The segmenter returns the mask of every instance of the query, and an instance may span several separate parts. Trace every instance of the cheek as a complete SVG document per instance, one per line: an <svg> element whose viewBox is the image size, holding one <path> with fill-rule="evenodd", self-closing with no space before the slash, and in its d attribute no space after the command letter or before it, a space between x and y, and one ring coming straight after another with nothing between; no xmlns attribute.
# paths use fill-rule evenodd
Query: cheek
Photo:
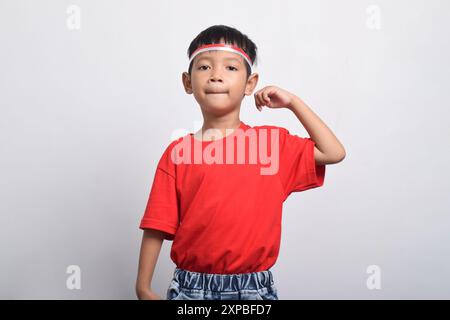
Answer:
<svg viewBox="0 0 450 320"><path fill-rule="evenodd" d="M246 87L246 85L245 81L241 81L243 80L239 81L239 85L234 86L233 89L233 95L237 95L241 96L245 91Z"/></svg>
<svg viewBox="0 0 450 320"><path fill-rule="evenodd" d="M246 75L247 74L237 74L233 79L233 85L232 87L234 91L243 92L244 92L247 84Z"/></svg>
<svg viewBox="0 0 450 320"><path fill-rule="evenodd" d="M198 83L199 83L199 76L193 73L191 77L191 81L192 85L194 85Z"/></svg>

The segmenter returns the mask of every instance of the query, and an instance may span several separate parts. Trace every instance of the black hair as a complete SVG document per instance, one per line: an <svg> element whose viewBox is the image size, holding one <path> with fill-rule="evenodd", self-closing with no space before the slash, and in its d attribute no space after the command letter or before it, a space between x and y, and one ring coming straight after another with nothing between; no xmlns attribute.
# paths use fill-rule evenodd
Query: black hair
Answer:
<svg viewBox="0 0 450 320"><path fill-rule="evenodd" d="M249 39L246 35L242 33L238 30L232 27L224 25L214 25L199 33L194 39L191 43L188 49L188 59L196 49L203 45L210 44L220 43L222 37L225 43L235 45L244 51L250 58L253 64L256 65L257 51L257 47L253 41ZM251 69L247 62L244 60L247 71L247 80L251 73ZM189 66L188 72L190 76L191 74L193 60Z"/></svg>

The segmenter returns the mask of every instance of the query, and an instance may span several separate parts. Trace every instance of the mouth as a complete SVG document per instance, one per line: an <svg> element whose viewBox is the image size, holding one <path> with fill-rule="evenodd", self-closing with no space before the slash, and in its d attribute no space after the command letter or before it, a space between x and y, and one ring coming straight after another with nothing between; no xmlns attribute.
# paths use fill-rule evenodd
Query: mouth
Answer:
<svg viewBox="0 0 450 320"><path fill-rule="evenodd" d="M227 94L227 92L218 92L213 91L209 92L206 92L206 94Z"/></svg>

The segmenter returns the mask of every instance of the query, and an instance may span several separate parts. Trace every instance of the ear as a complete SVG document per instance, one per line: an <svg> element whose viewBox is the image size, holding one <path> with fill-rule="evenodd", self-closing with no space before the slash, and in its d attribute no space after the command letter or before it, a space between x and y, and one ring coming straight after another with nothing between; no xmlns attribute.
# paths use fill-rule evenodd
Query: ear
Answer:
<svg viewBox="0 0 450 320"><path fill-rule="evenodd" d="M188 72L183 72L182 77L182 79L183 85L187 94L191 94L193 93L191 81L190 76Z"/></svg>
<svg viewBox="0 0 450 320"><path fill-rule="evenodd" d="M251 96L258 82L259 76L259 74L257 73L252 73L247 81L247 82L245 90L245 95L249 96L250 94Z"/></svg>

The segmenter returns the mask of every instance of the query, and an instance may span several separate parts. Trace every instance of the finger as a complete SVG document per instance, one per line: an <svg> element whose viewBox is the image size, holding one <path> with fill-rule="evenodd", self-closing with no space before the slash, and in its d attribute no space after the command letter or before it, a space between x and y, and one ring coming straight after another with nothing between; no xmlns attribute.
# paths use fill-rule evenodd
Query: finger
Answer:
<svg viewBox="0 0 450 320"><path fill-rule="evenodd" d="M261 91L259 95L260 101L263 107L264 106L267 104L267 100L264 97L265 90L264 90L262 91Z"/></svg>
<svg viewBox="0 0 450 320"><path fill-rule="evenodd" d="M263 106L264 106L264 102L261 97L261 92L257 94L258 104L260 108Z"/></svg>
<svg viewBox="0 0 450 320"><path fill-rule="evenodd" d="M259 112L260 110L261 112L262 106L259 96L257 96L257 102L258 100L257 104L257 108Z"/></svg>
<svg viewBox="0 0 450 320"><path fill-rule="evenodd" d="M258 106L261 108L264 104L264 103L261 97L261 91L259 91L256 95L257 103L258 101Z"/></svg>
<svg viewBox="0 0 450 320"><path fill-rule="evenodd" d="M266 102L264 100L263 95L263 91L261 91L258 95L258 99L260 107L260 112L262 109L266 104Z"/></svg>
<svg viewBox="0 0 450 320"><path fill-rule="evenodd" d="M263 98L266 103L270 103L270 99L268 95L269 92L267 90L262 93Z"/></svg>
<svg viewBox="0 0 450 320"><path fill-rule="evenodd" d="M258 110L260 110L260 106L258 97L256 93L254 94L255 104Z"/></svg>
<svg viewBox="0 0 450 320"><path fill-rule="evenodd" d="M259 103L257 95L257 93L254 94L255 103L256 107L259 107Z"/></svg>

